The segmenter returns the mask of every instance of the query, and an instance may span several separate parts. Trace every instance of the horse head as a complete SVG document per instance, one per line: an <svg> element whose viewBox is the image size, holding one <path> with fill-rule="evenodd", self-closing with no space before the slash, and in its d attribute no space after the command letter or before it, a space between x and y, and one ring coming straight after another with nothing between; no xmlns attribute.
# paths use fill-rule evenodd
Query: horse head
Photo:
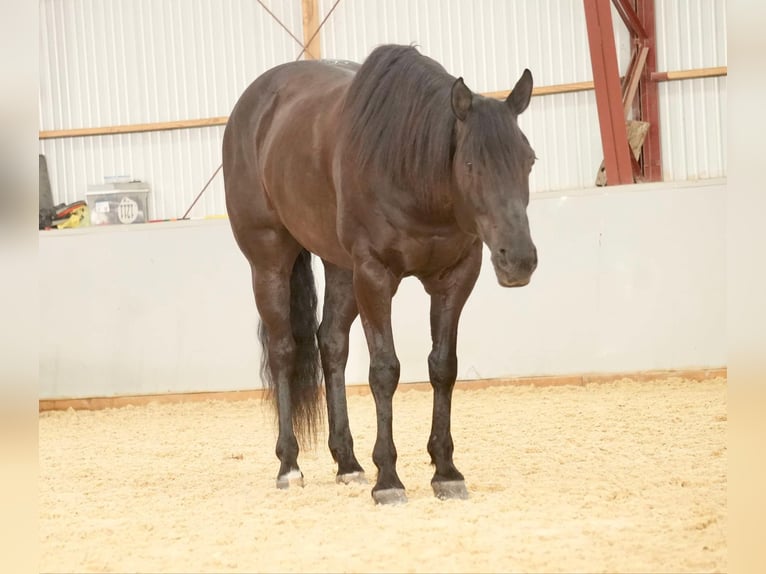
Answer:
<svg viewBox="0 0 766 574"><path fill-rule="evenodd" d="M478 236L490 249L492 262L499 282L502 286L513 287L527 285L537 265L537 250L531 238L526 209L529 201L529 177L536 155L518 125L517 118L527 107L531 98L533 82L531 72L526 69L506 100L500 101L473 94L460 77L453 83L451 95L452 111L456 118L455 145L452 167L455 215L459 225L467 232Z"/></svg>

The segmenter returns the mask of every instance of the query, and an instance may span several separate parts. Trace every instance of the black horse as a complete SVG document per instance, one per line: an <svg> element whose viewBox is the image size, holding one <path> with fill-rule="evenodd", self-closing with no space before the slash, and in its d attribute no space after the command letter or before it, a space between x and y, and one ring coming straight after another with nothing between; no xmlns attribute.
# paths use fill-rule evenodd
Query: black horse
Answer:
<svg viewBox="0 0 766 574"><path fill-rule="evenodd" d="M298 463L298 438L312 438L320 421L321 378L324 373L329 423L329 448L338 466L337 482L364 481L363 470L355 457L347 412L345 377L350 325L360 315L370 354L369 382L377 410L377 436L372 456L379 473L371 494L377 503L406 502L405 490L396 470L397 454L392 435L392 400L401 373L392 335L391 302L403 276L417 276L431 298L430 320L433 346L427 362L434 395L432 426L427 445L435 471L431 484L438 498L467 498L464 477L453 464L453 443L450 427L452 393L457 373L456 344L459 316L480 272L483 241L488 247L499 284L508 287L526 286L537 265L537 253L531 237L526 211L529 199L528 179L536 156L516 121L529 104L533 81L526 69L505 102L476 95L440 65L410 46L384 45L375 49L362 65L340 62L303 61L281 65L264 73L245 90L230 115L223 138L223 167L227 208L234 236L251 267L255 300L261 320L260 337L264 348L262 370L276 403L279 433L275 452L281 463L277 477L278 488L303 483ZM323 260L326 282L322 323L317 325L317 296L311 264L312 252Z"/></svg>

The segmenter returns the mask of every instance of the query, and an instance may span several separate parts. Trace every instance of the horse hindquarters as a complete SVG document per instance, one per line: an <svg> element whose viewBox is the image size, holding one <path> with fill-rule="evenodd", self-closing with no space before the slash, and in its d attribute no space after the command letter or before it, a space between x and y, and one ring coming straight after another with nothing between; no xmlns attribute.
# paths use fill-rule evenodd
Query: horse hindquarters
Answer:
<svg viewBox="0 0 766 574"><path fill-rule="evenodd" d="M281 463L277 478L277 486L283 488L292 483L302 484L302 476L297 462L299 437L302 441L314 440L321 413L319 406L321 375L316 337L317 325L316 310L317 300L310 253L302 248L284 226L268 204L258 164L259 146L253 147L247 132L251 122L243 121L236 107L225 130L223 147L224 180L227 209L234 237L251 266L253 289L260 320L259 335L262 347L261 373L277 412L279 433L275 452Z"/></svg>

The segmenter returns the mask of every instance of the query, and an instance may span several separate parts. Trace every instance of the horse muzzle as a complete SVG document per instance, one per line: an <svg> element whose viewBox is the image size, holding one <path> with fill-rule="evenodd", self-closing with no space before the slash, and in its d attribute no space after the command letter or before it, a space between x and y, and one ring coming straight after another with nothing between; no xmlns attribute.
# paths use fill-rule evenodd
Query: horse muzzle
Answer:
<svg viewBox="0 0 766 574"><path fill-rule="evenodd" d="M527 285L529 283L538 263L536 247L535 249L533 245L529 251L521 254L512 253L507 250L502 248L492 251L491 259L497 278L499 284L504 287L519 287Z"/></svg>

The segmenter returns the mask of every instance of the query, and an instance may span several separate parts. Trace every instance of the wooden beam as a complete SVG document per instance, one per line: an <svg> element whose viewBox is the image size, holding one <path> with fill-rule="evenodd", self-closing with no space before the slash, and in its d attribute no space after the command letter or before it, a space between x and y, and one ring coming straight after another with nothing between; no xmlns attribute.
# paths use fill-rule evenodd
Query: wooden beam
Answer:
<svg viewBox="0 0 766 574"><path fill-rule="evenodd" d="M647 46L640 46L635 53L635 57L631 60L631 69L626 79L627 84L623 98L623 107L626 118L633 106L645 65L649 50Z"/></svg>
<svg viewBox="0 0 766 574"><path fill-rule="evenodd" d="M206 127L226 124L228 116L208 118L151 123L83 128L48 130L39 131L39 139L56 139L60 138L108 135ZM722 67L662 72L652 74L653 81L677 80L721 76L727 75L727 67ZM532 96L541 96L585 91L594 89L594 81L579 82L536 87L532 91ZM510 94L510 89L481 93L488 98L505 99Z"/></svg>
<svg viewBox="0 0 766 574"><path fill-rule="evenodd" d="M595 89L592 81L581 82L537 87L533 88L532 96L538 96L584 91ZM499 99L506 99L510 93L510 90L503 90L499 91L487 92L480 94L490 98Z"/></svg>
<svg viewBox="0 0 766 574"><path fill-rule="evenodd" d="M303 43L305 50L306 59L320 59L321 55L320 43L319 20L319 0L302 0L303 28Z"/></svg>
<svg viewBox="0 0 766 574"><path fill-rule="evenodd" d="M541 376L457 381L456 390L476 390L498 386L530 386L543 387L572 385L581 386L611 382L622 379L627 379L637 382L661 381L670 378L679 378L701 382L717 378L727 378L727 367L693 369L642 371ZM108 397L39 399L38 406L39 412L73 409L78 410L99 410L107 408L121 408L129 405L140 406L152 403L160 404L217 400L227 401L260 400L265 399L265 390L261 389L238 391L220 391L118 396ZM432 392L431 383L417 382L415 383L403 383L398 386L399 391L417 391ZM368 384L346 385L346 395L370 395L370 390Z"/></svg>
<svg viewBox="0 0 766 574"><path fill-rule="evenodd" d="M184 120L139 124L122 125L88 128L83 128L39 131L39 139L49 139L103 135L110 135L130 133L148 132L205 127L220 125L225 125L229 119L226 115L221 117L206 118L194 120Z"/></svg>
<svg viewBox="0 0 766 574"><path fill-rule="evenodd" d="M676 80L702 78L722 76L727 76L727 66L722 67L702 68L685 70L661 72L654 72L651 79L656 82ZM593 81L578 82L543 86L533 88L532 96L541 96L584 91L593 90L595 86ZM506 99L510 93L510 90L500 90L498 91L484 92L480 95L496 99ZM640 59L645 61L649 55L648 53L639 56Z"/></svg>
<svg viewBox="0 0 766 574"><path fill-rule="evenodd" d="M727 66L715 67L687 70L660 72L655 72L651 74L651 80L657 82L664 81L718 77L727 75Z"/></svg>

